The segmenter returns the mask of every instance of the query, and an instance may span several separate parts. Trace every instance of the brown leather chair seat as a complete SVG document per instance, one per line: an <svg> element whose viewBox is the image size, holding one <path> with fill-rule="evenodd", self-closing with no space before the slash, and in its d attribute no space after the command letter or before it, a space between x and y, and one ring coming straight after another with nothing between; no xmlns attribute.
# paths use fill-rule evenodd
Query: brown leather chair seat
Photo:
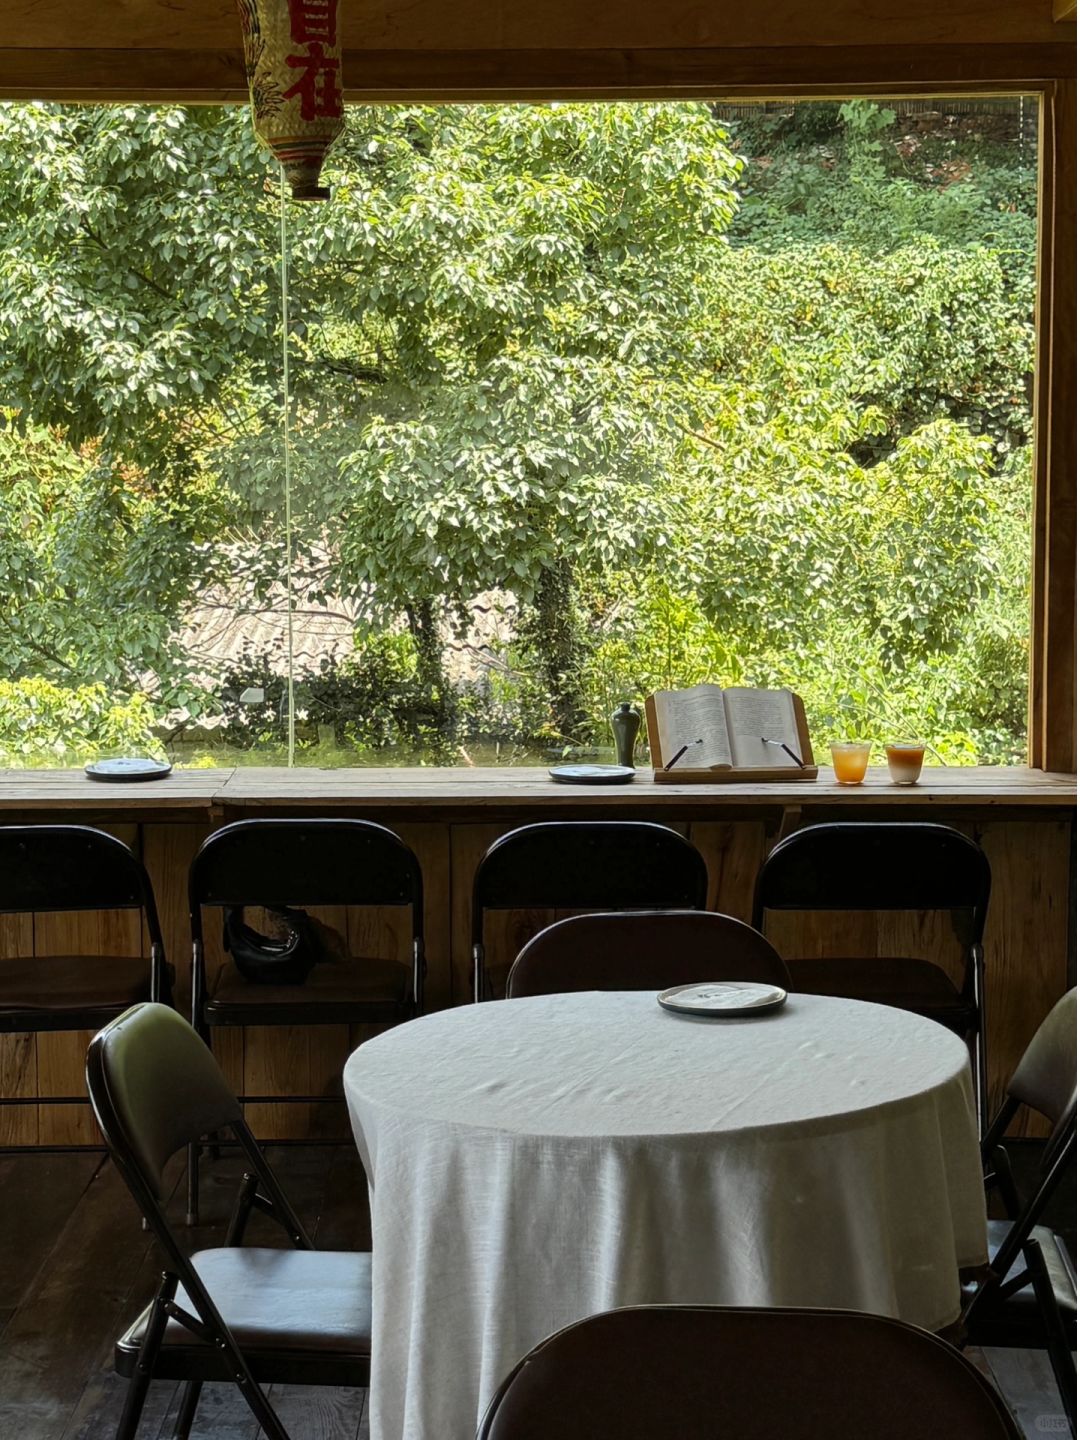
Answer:
<svg viewBox="0 0 1080 1440"><path fill-rule="evenodd" d="M232 963L224 964L211 982L208 1009L215 1010L235 1006L247 1008L280 1006L373 1004L404 1005L408 1002L411 980L409 969L397 961L378 958L351 957L344 960L321 962L314 967L302 985L266 985L248 982Z"/></svg>
<svg viewBox="0 0 1080 1440"><path fill-rule="evenodd" d="M952 1028L965 1029L973 1020L972 1010L946 972L939 966L927 960L904 957L843 957L839 958L797 958L787 960L793 991L797 993L838 996L907 1009L940 1021Z"/></svg>
<svg viewBox="0 0 1080 1440"><path fill-rule="evenodd" d="M0 1013L41 1011L45 1012L96 1009L118 1011L151 996L151 965L147 958L85 955L9 958L0 962Z"/></svg>
<svg viewBox="0 0 1080 1440"><path fill-rule="evenodd" d="M199 1251L192 1256L193 1265L235 1339L258 1375L260 1358L286 1353L297 1362L306 1354L324 1359L329 1351L345 1358L371 1355L371 1253L335 1252L232 1246ZM135 1366L151 1310L149 1305L116 1344L117 1370L129 1375ZM170 1319L165 1330L158 1374L168 1374L170 1351L176 1361L179 1353L207 1348L175 1320ZM177 1305L194 1314L192 1302L181 1287L176 1294Z"/></svg>

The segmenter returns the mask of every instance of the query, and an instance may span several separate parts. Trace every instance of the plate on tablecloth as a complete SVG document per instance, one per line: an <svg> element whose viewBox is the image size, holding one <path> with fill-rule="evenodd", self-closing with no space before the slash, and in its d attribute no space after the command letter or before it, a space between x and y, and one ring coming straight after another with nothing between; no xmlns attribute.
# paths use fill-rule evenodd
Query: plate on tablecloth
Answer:
<svg viewBox="0 0 1080 1440"><path fill-rule="evenodd" d="M719 1018L734 1018L771 1012L779 1008L787 1001L787 992L780 987L756 982L727 981L676 986L659 993L656 998L661 1006L676 1013Z"/></svg>

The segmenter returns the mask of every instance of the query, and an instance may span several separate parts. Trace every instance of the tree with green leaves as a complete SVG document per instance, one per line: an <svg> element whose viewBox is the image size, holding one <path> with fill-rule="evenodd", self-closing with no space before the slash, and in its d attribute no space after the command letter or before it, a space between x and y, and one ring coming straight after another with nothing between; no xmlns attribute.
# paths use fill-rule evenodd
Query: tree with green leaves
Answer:
<svg viewBox="0 0 1080 1440"><path fill-rule="evenodd" d="M518 604L517 635L500 694L483 700L527 737L580 743L603 737L611 700L702 677L797 685L821 730L859 728L884 707L910 729L946 734L957 757L1013 755L1023 731L1026 488L1034 255L1031 167L1002 146L959 148L902 131L893 110L858 102L798 109L798 125L730 124L705 104L357 107L331 163L332 206L286 209L291 288L288 320L292 551L284 544L281 191L241 109L0 106L0 402L0 557L12 596L0 641L10 675L155 693L159 706L221 707L225 694L198 696L179 639L183 617L209 588L238 579L256 603L278 597L288 568L297 604L341 596L359 617L358 647L404 624L412 658L397 646L358 668L357 703L369 714L393 653L430 731L451 733L456 699L443 669L446 620L463 627L478 593L504 591ZM348 667L322 684L329 713L341 717Z"/></svg>

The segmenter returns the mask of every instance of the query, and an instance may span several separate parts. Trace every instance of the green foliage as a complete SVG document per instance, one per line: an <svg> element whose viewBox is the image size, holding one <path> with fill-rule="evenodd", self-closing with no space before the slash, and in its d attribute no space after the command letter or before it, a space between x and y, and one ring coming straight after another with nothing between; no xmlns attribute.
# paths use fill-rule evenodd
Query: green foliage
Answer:
<svg viewBox="0 0 1080 1440"><path fill-rule="evenodd" d="M407 633L373 632L358 638L356 652L342 660L324 658L316 670L293 679L300 751L329 744L361 752L401 746L411 751L445 750L454 737L442 728L439 698L423 682L414 641ZM239 749L285 747L288 731L288 668L282 645L259 653L250 650L223 675L216 703L225 722L214 740ZM256 704L241 699L246 690L261 690L264 698Z"/></svg>
<svg viewBox="0 0 1080 1440"><path fill-rule="evenodd" d="M728 124L707 104L355 107L330 165L331 207L289 207L293 567L301 606L340 596L361 616L355 656L296 679L301 745L368 753L394 746L446 758L464 735L499 732L560 747L608 742L607 718L616 700L699 680L796 686L805 697L819 747L833 734L919 732L955 761L1019 757L1025 728L1035 232L1033 166L1003 121L989 133L908 119L896 103L805 104ZM256 601L278 593L284 574L279 189L243 109L0 105L0 388L9 422L0 435L0 571L8 582L0 655L6 674L135 697L225 715L224 740L246 748L283 744L286 689L280 656L250 655L207 694L179 640L191 606L240 575ZM442 661L447 628L464 633L477 595L507 592L518 605L517 636L483 681L449 685ZM238 703L250 685L267 691L261 712Z"/></svg>
<svg viewBox="0 0 1080 1440"><path fill-rule="evenodd" d="M24 679L15 681L0 680L0 764L13 767L74 764L90 756L125 754L160 755L160 745L153 736L155 714L148 697L139 693L120 701L102 684L66 688L42 679Z"/></svg>
<svg viewBox="0 0 1080 1440"><path fill-rule="evenodd" d="M267 207L259 203L268 172L243 111L115 106L0 105L0 333L4 340L2 370L5 398L39 424L62 426L72 444L101 440L105 452L151 468L174 464L184 476L213 422L201 412L215 396L233 387L236 375L275 331L274 310L264 302L274 280L272 227Z"/></svg>
<svg viewBox="0 0 1080 1440"><path fill-rule="evenodd" d="M137 689L150 678L172 700L182 704L188 697L187 658L180 650L174 630L175 615L192 582L196 560L190 543L192 518L213 508L205 486L193 485L183 504L160 492L138 469L105 463L97 446L89 443L76 452L54 432L31 425L0 430L0 574L4 576L6 602L0 630L0 665L9 677L42 676L68 687L89 679L120 691Z"/></svg>

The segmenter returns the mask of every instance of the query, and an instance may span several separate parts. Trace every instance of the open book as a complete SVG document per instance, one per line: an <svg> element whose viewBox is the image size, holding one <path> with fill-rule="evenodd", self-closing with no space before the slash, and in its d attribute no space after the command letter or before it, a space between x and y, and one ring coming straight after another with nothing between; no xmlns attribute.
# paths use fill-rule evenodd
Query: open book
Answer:
<svg viewBox="0 0 1080 1440"><path fill-rule="evenodd" d="M679 771L786 770L792 778L801 778L804 772L814 770L801 700L790 690L765 690L702 684L683 691L658 691L650 699L647 706L653 765L661 773L684 745L688 749L665 774L672 779L678 778Z"/></svg>

